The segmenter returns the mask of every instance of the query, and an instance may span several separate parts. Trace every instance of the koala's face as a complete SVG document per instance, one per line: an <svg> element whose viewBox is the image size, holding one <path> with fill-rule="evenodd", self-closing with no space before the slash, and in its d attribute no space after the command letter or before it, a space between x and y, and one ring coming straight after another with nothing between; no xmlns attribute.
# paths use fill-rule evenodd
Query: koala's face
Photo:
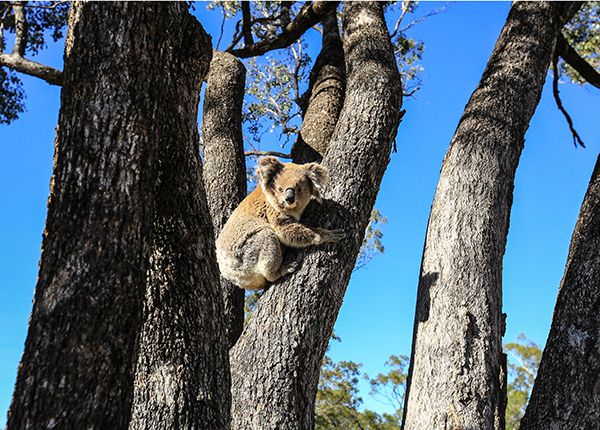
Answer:
<svg viewBox="0 0 600 430"><path fill-rule="evenodd" d="M320 199L322 190L329 178L325 168L315 163L300 165L292 163L282 163L274 157L265 157L259 160L258 173L265 196L271 205L280 211L296 217L300 216L312 198Z"/></svg>

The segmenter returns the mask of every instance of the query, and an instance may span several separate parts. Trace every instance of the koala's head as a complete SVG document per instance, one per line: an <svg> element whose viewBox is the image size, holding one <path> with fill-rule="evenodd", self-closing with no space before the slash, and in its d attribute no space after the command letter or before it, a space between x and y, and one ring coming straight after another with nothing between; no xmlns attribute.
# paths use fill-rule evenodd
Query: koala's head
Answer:
<svg viewBox="0 0 600 430"><path fill-rule="evenodd" d="M329 175L326 168L316 163L310 163L301 165L292 163L281 163L276 157L264 157L258 160L257 172L263 192L269 204L280 211L298 218L302 213L312 198L320 202L323 190L329 180Z"/></svg>

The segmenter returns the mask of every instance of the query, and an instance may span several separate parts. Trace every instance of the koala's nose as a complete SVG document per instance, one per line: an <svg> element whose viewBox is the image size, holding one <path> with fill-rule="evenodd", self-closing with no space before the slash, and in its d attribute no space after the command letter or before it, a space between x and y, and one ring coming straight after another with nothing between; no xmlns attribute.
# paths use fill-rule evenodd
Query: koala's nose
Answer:
<svg viewBox="0 0 600 430"><path fill-rule="evenodd" d="M289 188L285 190L285 201L288 203L293 203L295 199L295 191L293 188Z"/></svg>

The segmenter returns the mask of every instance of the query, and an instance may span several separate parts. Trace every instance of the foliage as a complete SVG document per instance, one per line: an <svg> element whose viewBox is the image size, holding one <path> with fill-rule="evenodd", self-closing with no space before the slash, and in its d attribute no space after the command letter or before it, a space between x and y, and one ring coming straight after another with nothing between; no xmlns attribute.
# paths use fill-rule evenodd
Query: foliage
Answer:
<svg viewBox="0 0 600 430"><path fill-rule="evenodd" d="M24 97L21 80L14 74L16 73L8 68L1 67L0 70L0 124L7 124L18 118L19 114L24 111L24 105L23 101Z"/></svg>
<svg viewBox="0 0 600 430"><path fill-rule="evenodd" d="M256 150L261 148L266 133L271 136L270 141L283 148L293 141L301 127L301 111L298 103L302 94L308 87L309 67L319 52L319 47L306 46L306 34L290 47L271 52L263 57L246 60L247 76L246 98L243 111L245 138L247 145ZM417 23L440 11L436 11L418 18L414 18L419 2L408 0L392 2L386 7L386 16L397 24L391 36L399 68L403 75L404 91L410 93L417 89L422 68L419 63L424 49L423 43L409 36L408 32ZM252 18L251 31L254 42L270 38L279 33L284 25L292 20L303 6L303 2L262 1L251 1L249 5ZM240 1L212 1L206 4L209 10L222 9L223 26L229 21L235 21L235 31L228 49L243 45L242 28L242 14ZM406 19L412 16L414 19L406 24ZM221 35L216 43L220 44Z"/></svg>
<svg viewBox="0 0 600 430"><path fill-rule="evenodd" d="M504 348L508 354L508 374L509 382L507 388L507 393L508 399L506 411L506 430L518 430L520 421L524 414L525 410L534 382L541 358L542 352L540 348L534 343L530 341L522 333L517 337L517 342L505 344Z"/></svg>
<svg viewBox="0 0 600 430"><path fill-rule="evenodd" d="M362 365L351 361L334 362L330 357L324 356L317 393L316 405L315 430L347 429L352 430L395 430L400 429L403 401L406 384L408 357L402 356L391 356L386 365L390 367L390 372L383 374L378 374L373 380L366 375L361 375L360 369ZM363 400L359 395L358 383L362 376L369 381L372 395L384 397L395 410L393 414L386 413L380 414L370 410L361 410Z"/></svg>
<svg viewBox="0 0 600 430"><path fill-rule="evenodd" d="M600 2L584 2L576 15L563 27L563 34L569 43L578 53L582 57L592 66L597 70L600 68ZM568 78L571 82L581 84L585 82L578 73L565 62L561 60L560 70L562 74Z"/></svg>
<svg viewBox="0 0 600 430"><path fill-rule="evenodd" d="M63 37L63 33L66 25L69 5L63 1L45 1L26 4L25 13L27 25L27 31L25 55L34 56L47 46L48 37L56 42ZM12 71L3 66L0 70L0 124L7 124L18 118L19 114L24 111L24 94L20 78ZM14 35L15 29L15 21L11 3L3 0L0 4L0 52L5 53L12 49L6 42L5 31Z"/></svg>
<svg viewBox="0 0 600 430"><path fill-rule="evenodd" d="M378 209L374 209L371 214L368 226L367 226L357 261L354 269L357 270L364 267L376 256L384 253L385 249L382 242L383 234L382 228L388 222L387 218L382 215Z"/></svg>

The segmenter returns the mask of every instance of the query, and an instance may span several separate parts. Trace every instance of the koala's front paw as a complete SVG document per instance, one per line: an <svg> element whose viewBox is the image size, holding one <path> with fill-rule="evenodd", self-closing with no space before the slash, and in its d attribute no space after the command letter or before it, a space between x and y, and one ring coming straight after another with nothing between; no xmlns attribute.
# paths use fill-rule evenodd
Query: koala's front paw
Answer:
<svg viewBox="0 0 600 430"><path fill-rule="evenodd" d="M338 242L346 237L347 235L343 229L325 230L327 229L318 229L318 233L320 237L320 243L324 243L331 242L331 243Z"/></svg>

